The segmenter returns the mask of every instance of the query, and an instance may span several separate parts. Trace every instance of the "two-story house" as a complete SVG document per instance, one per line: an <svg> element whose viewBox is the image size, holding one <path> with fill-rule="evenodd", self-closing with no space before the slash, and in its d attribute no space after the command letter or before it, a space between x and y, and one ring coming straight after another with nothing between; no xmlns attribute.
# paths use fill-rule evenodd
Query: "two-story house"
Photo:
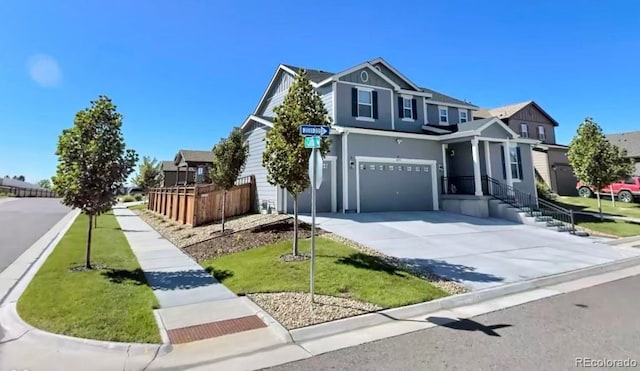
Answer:
<svg viewBox="0 0 640 371"><path fill-rule="evenodd" d="M531 138L539 140L540 144L534 147L532 153L534 165L538 178L542 181L554 192L560 195L576 195L576 184L577 180L568 161L567 154L568 146L556 143L555 128L560 124L535 102L531 100L525 102L489 109L480 109L474 112L474 118L497 117L523 138Z"/></svg>
<svg viewBox="0 0 640 371"><path fill-rule="evenodd" d="M317 212L358 212L436 210L444 209L482 216L488 216L489 180L507 185L520 192L535 195L535 181L530 148L539 140L521 137L497 117L472 120L473 113L478 107L462 100L419 86L382 59L378 58L335 73L305 68L312 85L321 96L332 122L330 153L324 159L323 182L317 193ZM269 184L262 163L266 132L273 126L274 108L281 104L300 68L281 64L276 70L256 108L241 126L249 146L249 156L243 176L255 174L257 184L256 199L261 209L272 209L281 212L292 212L293 204L291 196L283 189ZM310 190L299 196L299 210L304 213L310 210Z"/></svg>

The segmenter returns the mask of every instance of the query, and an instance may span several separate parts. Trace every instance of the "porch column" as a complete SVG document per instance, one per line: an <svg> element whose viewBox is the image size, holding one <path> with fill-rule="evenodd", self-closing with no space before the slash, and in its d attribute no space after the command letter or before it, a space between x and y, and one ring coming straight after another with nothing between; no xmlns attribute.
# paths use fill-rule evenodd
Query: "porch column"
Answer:
<svg viewBox="0 0 640 371"><path fill-rule="evenodd" d="M488 178L492 178L492 172L490 156L490 142L485 140L484 143L485 160L486 174ZM487 181L487 185L488 189L487 190L489 194L492 194L492 183L489 181Z"/></svg>
<svg viewBox="0 0 640 371"><path fill-rule="evenodd" d="M505 167L506 179L507 184L509 187L513 187L513 183L511 167L510 152L510 141L507 139L505 143L503 144L504 152L503 150L504 156Z"/></svg>
<svg viewBox="0 0 640 371"><path fill-rule="evenodd" d="M448 144L442 144L442 148L443 168L443 176L445 179L442 185L444 188L442 191L443 195L448 193L448 185L447 158L447 154Z"/></svg>
<svg viewBox="0 0 640 371"><path fill-rule="evenodd" d="M473 166L474 176L475 196L483 196L482 188L481 177L480 167L479 150L478 146L479 142L477 138L474 138L471 140L472 150Z"/></svg>

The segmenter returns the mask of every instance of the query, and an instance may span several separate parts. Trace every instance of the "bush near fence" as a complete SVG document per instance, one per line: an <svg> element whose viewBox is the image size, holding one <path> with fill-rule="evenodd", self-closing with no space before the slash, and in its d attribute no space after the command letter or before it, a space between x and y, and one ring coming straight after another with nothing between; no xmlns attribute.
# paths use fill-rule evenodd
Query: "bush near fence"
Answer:
<svg viewBox="0 0 640 371"><path fill-rule="evenodd" d="M186 225L197 226L221 220L222 212L222 200L224 191L217 186L212 184L205 185L181 186L151 189L148 193L148 209L163 215L173 220ZM235 186L227 192L225 208L225 217L229 217L247 214L253 211L255 187L255 176L247 176L237 180Z"/></svg>

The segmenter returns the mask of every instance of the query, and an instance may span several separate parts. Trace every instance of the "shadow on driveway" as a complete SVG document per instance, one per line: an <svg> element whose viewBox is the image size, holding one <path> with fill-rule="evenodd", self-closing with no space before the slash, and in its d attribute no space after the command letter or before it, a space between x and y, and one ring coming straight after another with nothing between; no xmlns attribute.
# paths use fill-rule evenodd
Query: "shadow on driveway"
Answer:
<svg viewBox="0 0 640 371"><path fill-rule="evenodd" d="M470 319L459 319L443 317L428 317L426 320L437 325L451 329L457 330L474 332L475 331L479 331L489 336L500 337L500 335L495 330L503 328L512 327L510 324L499 324L486 326Z"/></svg>
<svg viewBox="0 0 640 371"><path fill-rule="evenodd" d="M462 281L483 283L490 282L500 282L504 281L504 277L500 277L487 273L478 272L476 268L464 265L451 263L442 260L426 259L419 259L415 258L411 259L406 258L400 260L409 265L416 270L425 271L449 280L457 282L462 282Z"/></svg>

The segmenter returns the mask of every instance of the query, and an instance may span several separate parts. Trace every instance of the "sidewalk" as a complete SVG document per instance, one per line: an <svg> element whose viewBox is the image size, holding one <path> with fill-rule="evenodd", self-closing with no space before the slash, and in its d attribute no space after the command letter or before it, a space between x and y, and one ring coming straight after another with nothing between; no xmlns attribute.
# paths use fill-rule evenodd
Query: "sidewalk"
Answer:
<svg viewBox="0 0 640 371"><path fill-rule="evenodd" d="M176 345L217 338L223 338L232 334L246 333L249 338L261 338L265 347L281 345L289 341L290 337L284 328L255 304L245 297L238 297L198 264L190 257L162 236L124 205L117 205L112 209L115 215L159 303L160 307L157 311L162 327L163 341ZM175 349L169 356L169 360L181 353Z"/></svg>

